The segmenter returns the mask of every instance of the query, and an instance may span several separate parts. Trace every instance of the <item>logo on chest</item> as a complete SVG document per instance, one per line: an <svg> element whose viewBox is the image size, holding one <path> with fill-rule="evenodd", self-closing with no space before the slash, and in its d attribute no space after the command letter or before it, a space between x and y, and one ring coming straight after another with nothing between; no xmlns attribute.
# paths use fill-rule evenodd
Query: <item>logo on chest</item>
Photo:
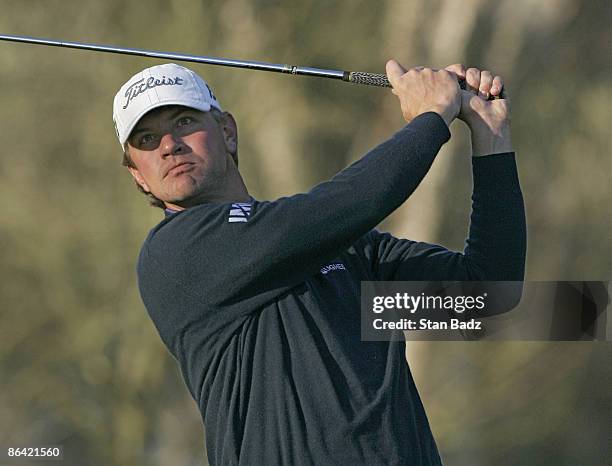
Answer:
<svg viewBox="0 0 612 466"><path fill-rule="evenodd" d="M232 203L230 210L228 220L229 223L243 222L247 222L251 212L251 203Z"/></svg>
<svg viewBox="0 0 612 466"><path fill-rule="evenodd" d="M335 262L337 263L332 263L327 265L322 268L321 268L320 272L324 275L328 274L330 272L338 270L346 270L346 268L344 264L340 262Z"/></svg>

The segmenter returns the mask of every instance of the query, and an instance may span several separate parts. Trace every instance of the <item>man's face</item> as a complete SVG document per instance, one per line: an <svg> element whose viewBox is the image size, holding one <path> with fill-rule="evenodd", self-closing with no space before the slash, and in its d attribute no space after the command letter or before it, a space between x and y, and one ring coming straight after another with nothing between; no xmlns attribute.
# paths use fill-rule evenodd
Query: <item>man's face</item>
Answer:
<svg viewBox="0 0 612 466"><path fill-rule="evenodd" d="M229 153L235 153L237 143L235 122L229 114L222 123L216 121L211 112L204 112L186 107L174 105L161 107L146 114L137 124L127 141L130 156L135 166L129 169L132 175L142 188L170 206L188 207L202 202L219 200L226 194L228 174L237 169Z"/></svg>

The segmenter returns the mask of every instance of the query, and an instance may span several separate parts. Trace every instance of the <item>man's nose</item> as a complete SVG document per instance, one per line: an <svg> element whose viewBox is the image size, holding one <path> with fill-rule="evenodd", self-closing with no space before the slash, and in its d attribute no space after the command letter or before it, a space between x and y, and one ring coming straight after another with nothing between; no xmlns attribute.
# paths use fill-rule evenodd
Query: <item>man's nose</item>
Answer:
<svg viewBox="0 0 612 466"><path fill-rule="evenodd" d="M170 155L175 155L184 153L186 148L185 144L181 138L171 132L168 132L161 137L160 143L161 153L162 157L166 157Z"/></svg>

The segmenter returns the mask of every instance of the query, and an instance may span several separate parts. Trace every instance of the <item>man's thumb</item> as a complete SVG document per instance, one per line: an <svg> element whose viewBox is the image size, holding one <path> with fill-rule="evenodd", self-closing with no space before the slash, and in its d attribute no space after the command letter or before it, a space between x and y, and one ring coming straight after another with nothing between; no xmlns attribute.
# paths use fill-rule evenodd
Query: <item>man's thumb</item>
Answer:
<svg viewBox="0 0 612 466"><path fill-rule="evenodd" d="M400 77L407 71L396 61L392 59L386 63L386 73L390 83L394 88Z"/></svg>

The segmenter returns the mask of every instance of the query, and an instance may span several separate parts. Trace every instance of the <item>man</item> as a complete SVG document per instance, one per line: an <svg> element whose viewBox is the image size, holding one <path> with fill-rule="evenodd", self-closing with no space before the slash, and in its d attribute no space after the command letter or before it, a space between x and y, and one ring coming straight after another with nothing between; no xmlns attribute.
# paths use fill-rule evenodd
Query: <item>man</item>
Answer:
<svg viewBox="0 0 612 466"><path fill-rule="evenodd" d="M207 84L191 70L171 64L152 67L134 76L119 90L114 103L114 118L129 170L140 188L166 211L166 218L150 232L141 250L137 269L142 299L165 344L179 362L187 385L202 412L210 464L312 464L323 465L442 464L404 354L405 342L361 342L360 337L360 280L523 280L525 254L525 224L522 199L510 137L509 109L507 99L486 100L502 93L503 81L489 72L452 65L447 71L417 68L407 71L392 59L387 65L387 73L408 124L391 138L328 181L307 192L271 202L252 200L239 172L236 120L222 109ZM472 136L474 187L470 233L464 253L449 251L440 246L398 239L373 228L410 196L429 169L440 148L450 137L448 126L458 116L469 125ZM456 76L466 79L469 91L460 91Z"/></svg>

